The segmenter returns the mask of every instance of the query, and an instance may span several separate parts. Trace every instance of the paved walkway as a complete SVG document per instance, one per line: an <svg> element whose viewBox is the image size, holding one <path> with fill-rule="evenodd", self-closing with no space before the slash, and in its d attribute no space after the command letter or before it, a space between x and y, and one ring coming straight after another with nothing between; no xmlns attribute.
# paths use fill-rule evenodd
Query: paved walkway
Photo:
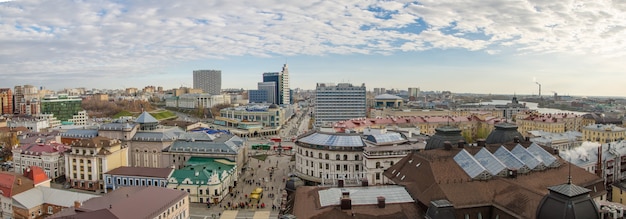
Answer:
<svg viewBox="0 0 626 219"><path fill-rule="evenodd" d="M211 205L209 209L206 204L194 203L190 203L190 212L191 218L200 218L204 219L219 218L237 218L258 219L277 218L279 212L278 208L280 205L280 195L285 185L282 179L286 180L289 172L289 166L292 165L291 156L287 155L278 155L271 151L256 150L252 150L251 154L268 154L266 160L262 161L251 157L246 171L242 173L240 178L237 182L237 187L234 188L232 196L228 196L222 200L221 204L215 205ZM257 187L263 188L263 197L259 200L258 205L253 203L252 207L233 207L233 203L251 203L247 197ZM228 202L232 204L228 208ZM262 203L265 207L261 208ZM269 176L272 172L272 177Z"/></svg>

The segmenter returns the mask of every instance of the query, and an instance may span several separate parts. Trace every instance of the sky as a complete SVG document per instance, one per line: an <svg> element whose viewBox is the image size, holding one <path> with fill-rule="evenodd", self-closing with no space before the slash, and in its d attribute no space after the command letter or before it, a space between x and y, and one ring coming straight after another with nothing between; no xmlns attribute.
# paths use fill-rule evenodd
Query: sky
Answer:
<svg viewBox="0 0 626 219"><path fill-rule="evenodd" d="M154 1L132 0L66 1L4 0L0 2L0 87L29 84L54 90L80 87L104 89L142 88L149 85L162 86L166 89L192 85L192 70L213 69L222 70L222 88L255 89L264 72L279 72L285 62L289 67L291 88L314 89L318 82L365 84L369 91L376 87L405 90L409 87L418 87L422 90L462 93L538 94L538 82L542 87L542 95L552 95L554 91L562 95L603 96L626 96L626 1L612 0L562 0L556 1L534 0L428 0L424 1L340 0L311 0L301 1L267 0Z"/></svg>

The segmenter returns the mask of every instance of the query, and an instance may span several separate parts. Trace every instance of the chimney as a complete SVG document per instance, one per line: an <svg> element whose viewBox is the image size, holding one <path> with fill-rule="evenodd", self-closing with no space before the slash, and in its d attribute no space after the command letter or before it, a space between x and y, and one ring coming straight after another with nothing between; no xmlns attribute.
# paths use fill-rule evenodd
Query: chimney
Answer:
<svg viewBox="0 0 626 219"><path fill-rule="evenodd" d="M509 178L516 178L517 176L518 171L515 169L509 169L508 172L508 174L507 174Z"/></svg>
<svg viewBox="0 0 626 219"><path fill-rule="evenodd" d="M380 196L378 197L377 198L377 204L379 208L385 208L385 197L381 196Z"/></svg>
<svg viewBox="0 0 626 219"><path fill-rule="evenodd" d="M443 145L444 143L444 149L447 150L451 150L452 147L451 142L447 141L444 141Z"/></svg>
<svg viewBox="0 0 626 219"><path fill-rule="evenodd" d="M602 163L602 146L601 144L598 148L597 157L598 155L596 166L596 175L602 178L603 178Z"/></svg>
<svg viewBox="0 0 626 219"><path fill-rule="evenodd" d="M513 140L515 144L516 143L520 143L520 140L518 136L515 136Z"/></svg>
<svg viewBox="0 0 626 219"><path fill-rule="evenodd" d="M484 139L477 139L477 145L480 147L485 147L486 145L486 140Z"/></svg>
<svg viewBox="0 0 626 219"><path fill-rule="evenodd" d="M74 201L74 208L80 208L82 204L80 204L82 203L78 201Z"/></svg>
<svg viewBox="0 0 626 219"><path fill-rule="evenodd" d="M457 144L458 146L458 148L464 148L465 142L464 140L459 140Z"/></svg>
<svg viewBox="0 0 626 219"><path fill-rule="evenodd" d="M340 204L341 210L346 210L351 209L351 200L348 191L342 191L342 197L340 199Z"/></svg>
<svg viewBox="0 0 626 219"><path fill-rule="evenodd" d="M339 179L338 182L338 186L339 188L343 188L344 186L344 180L343 179Z"/></svg>

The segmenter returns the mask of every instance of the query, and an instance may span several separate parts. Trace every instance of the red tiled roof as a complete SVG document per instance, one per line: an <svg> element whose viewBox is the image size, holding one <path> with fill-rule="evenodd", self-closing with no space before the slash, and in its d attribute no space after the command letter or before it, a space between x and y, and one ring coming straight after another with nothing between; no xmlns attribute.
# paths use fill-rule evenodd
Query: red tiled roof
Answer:
<svg viewBox="0 0 626 219"><path fill-rule="evenodd" d="M21 146L22 153L29 152L37 154L41 154L42 152L49 153L59 152L62 153L69 149L69 146L67 146L63 144L55 142L50 142L52 143L35 143Z"/></svg>
<svg viewBox="0 0 626 219"><path fill-rule="evenodd" d="M35 166L31 166L24 171L24 176L34 181L32 182L36 185L49 179L48 177L41 167Z"/></svg>
<svg viewBox="0 0 626 219"><path fill-rule="evenodd" d="M15 195L19 194L30 189L34 187L33 181L23 176L17 174L13 172L0 172L0 190L3 194L2 195L6 197L10 198Z"/></svg>

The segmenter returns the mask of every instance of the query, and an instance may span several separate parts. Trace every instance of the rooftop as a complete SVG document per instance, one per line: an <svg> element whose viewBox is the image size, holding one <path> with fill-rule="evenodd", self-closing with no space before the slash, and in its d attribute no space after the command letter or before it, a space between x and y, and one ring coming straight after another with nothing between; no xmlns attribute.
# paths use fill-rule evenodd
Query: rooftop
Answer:
<svg viewBox="0 0 626 219"><path fill-rule="evenodd" d="M365 145L359 134L352 134L330 133L317 132L313 132L309 134L302 137L297 140L297 142L304 143L312 145L328 146L341 147L364 147Z"/></svg>
<svg viewBox="0 0 626 219"><path fill-rule="evenodd" d="M140 124L153 123L158 123L158 120L151 115L146 111L145 111L139 115L135 121L135 122Z"/></svg>
<svg viewBox="0 0 626 219"><path fill-rule="evenodd" d="M122 166L109 171L104 174L107 174L112 175L135 176L150 177L163 178L167 178L171 175L174 170L173 168L161 168L139 167L132 167Z"/></svg>

